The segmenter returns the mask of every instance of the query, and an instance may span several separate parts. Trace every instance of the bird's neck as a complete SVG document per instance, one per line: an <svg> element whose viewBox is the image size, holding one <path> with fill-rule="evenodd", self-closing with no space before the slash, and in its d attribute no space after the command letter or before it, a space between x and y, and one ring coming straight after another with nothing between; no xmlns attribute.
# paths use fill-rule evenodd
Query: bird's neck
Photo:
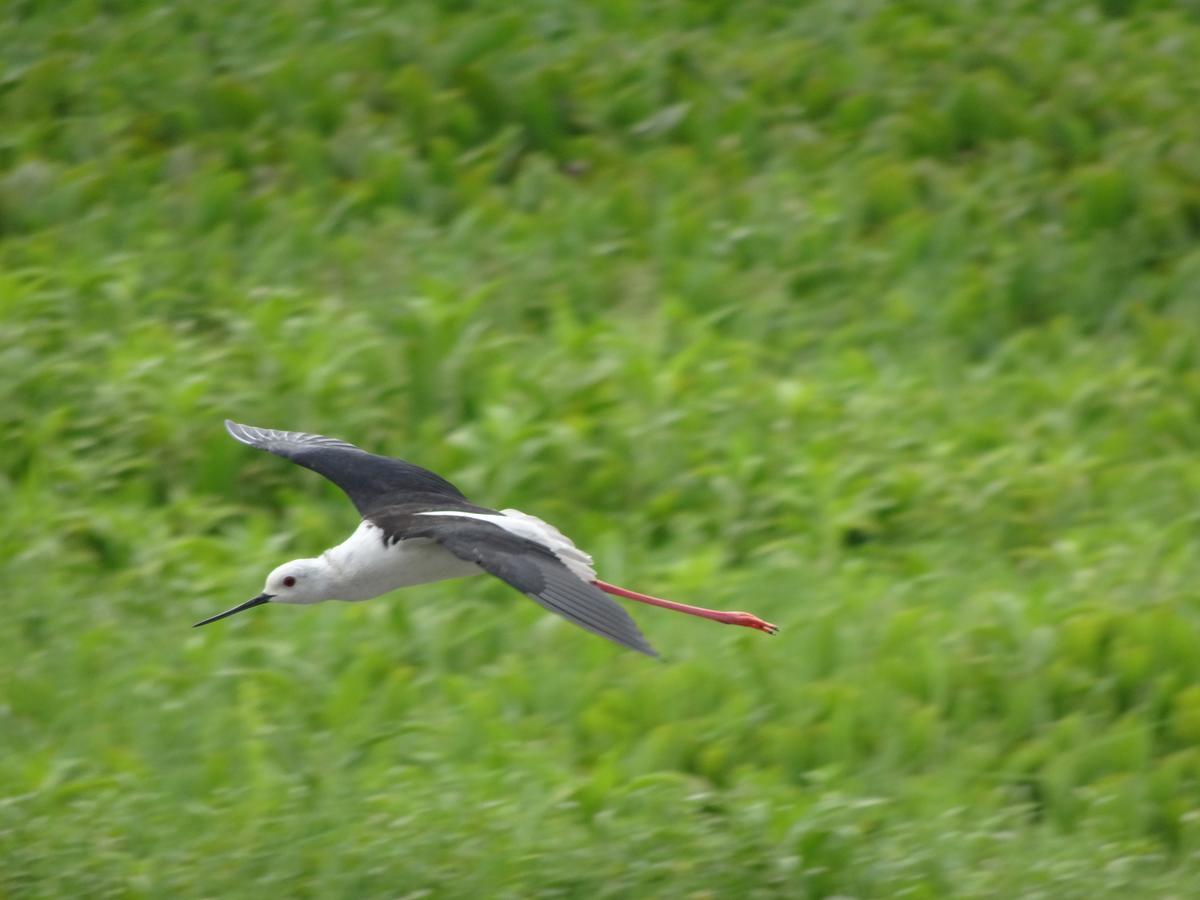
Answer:
<svg viewBox="0 0 1200 900"><path fill-rule="evenodd" d="M347 581L352 580L365 570L371 569L386 552L380 530L365 519L345 541L323 552L319 558L319 564L326 568L334 581Z"/></svg>

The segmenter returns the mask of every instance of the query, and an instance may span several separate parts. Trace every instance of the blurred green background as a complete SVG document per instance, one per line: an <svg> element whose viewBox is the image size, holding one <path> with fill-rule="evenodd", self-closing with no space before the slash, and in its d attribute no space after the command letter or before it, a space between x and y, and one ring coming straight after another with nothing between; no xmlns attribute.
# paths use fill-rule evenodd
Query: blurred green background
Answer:
<svg viewBox="0 0 1200 900"><path fill-rule="evenodd" d="M1192 897L1200 881L1200 124L1200 4L1174 2L637 2L192 3L9 0L0 14L0 522L0 897ZM516 506L554 522L594 554L603 578L682 601L754 611L784 627L777 639L634 605L632 611L667 662L639 658L558 620L485 578L416 588L369 604L261 609L197 632L190 623L255 594L270 567L339 542L356 523L350 504L321 478L230 441L222 418L327 433L440 470L481 504Z"/></svg>

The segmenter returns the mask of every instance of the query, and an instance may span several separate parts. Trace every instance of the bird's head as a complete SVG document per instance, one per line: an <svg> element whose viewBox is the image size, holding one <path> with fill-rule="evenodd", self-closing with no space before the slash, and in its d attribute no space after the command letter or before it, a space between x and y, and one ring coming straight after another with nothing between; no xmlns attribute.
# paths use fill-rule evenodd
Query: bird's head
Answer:
<svg viewBox="0 0 1200 900"><path fill-rule="evenodd" d="M268 576L262 592L257 596L226 611L196 623L194 627L211 623L234 614L269 602L296 604L310 604L332 599L329 566L320 558L295 560L276 567Z"/></svg>
<svg viewBox="0 0 1200 900"><path fill-rule="evenodd" d="M295 604L311 604L331 599L332 595L328 592L329 584L329 569L322 559L301 559L289 562L277 567L268 575L263 590L264 594L269 595L271 602Z"/></svg>

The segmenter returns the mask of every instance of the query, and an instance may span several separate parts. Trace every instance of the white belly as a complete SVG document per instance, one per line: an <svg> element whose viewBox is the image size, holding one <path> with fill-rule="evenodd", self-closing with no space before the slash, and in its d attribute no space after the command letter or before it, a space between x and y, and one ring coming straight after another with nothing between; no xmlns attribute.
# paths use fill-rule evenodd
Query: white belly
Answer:
<svg viewBox="0 0 1200 900"><path fill-rule="evenodd" d="M338 583L338 599L352 601L369 599L403 587L478 574L483 571L474 564L460 559L431 540L423 538L403 540L384 547L381 529L365 520L347 541L321 554L336 574Z"/></svg>

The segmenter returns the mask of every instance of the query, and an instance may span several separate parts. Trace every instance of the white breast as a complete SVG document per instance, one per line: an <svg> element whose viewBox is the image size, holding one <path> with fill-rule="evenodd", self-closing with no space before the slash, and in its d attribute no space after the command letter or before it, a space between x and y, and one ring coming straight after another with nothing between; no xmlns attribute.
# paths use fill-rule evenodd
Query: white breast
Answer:
<svg viewBox="0 0 1200 900"><path fill-rule="evenodd" d="M587 582L593 582L596 578L592 557L575 546L573 542L553 526L538 518L515 509L506 509L497 514L489 514L460 511L431 511L418 514L436 516L454 516L491 522L518 536L531 540L548 548L575 574Z"/></svg>
<svg viewBox="0 0 1200 900"><path fill-rule="evenodd" d="M416 538L401 540L385 546L381 529L368 521L363 521L347 541L321 554L333 573L336 582L337 600L365 600L399 588L482 573L481 569L474 564L460 559L430 539Z"/></svg>

